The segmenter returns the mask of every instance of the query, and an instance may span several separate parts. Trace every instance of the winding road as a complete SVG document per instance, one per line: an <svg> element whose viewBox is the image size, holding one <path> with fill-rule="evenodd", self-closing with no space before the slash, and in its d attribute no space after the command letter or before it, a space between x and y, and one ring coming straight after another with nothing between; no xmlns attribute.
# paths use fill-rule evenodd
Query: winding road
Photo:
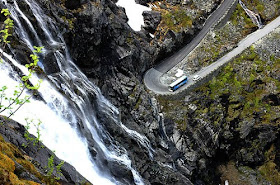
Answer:
<svg viewBox="0 0 280 185"><path fill-rule="evenodd" d="M247 48L252 44L260 39L272 31L280 25L280 16L261 29L258 30L249 35L238 43L238 47L237 47L212 64L202 69L196 73L189 77L187 84L182 87L178 90L174 92L170 92L168 89L168 85L162 84L160 80L161 76L183 60L200 42L213 26L217 23L230 7L234 4L235 0L225 0L218 8L207 20L204 27L196 37L186 46L170 57L163 60L160 64L153 68L149 69L146 73L144 77L144 83L148 89L152 91L157 94L171 95L185 90L196 83L196 82L191 79L195 75L200 75L202 79L213 72L218 69Z"/></svg>

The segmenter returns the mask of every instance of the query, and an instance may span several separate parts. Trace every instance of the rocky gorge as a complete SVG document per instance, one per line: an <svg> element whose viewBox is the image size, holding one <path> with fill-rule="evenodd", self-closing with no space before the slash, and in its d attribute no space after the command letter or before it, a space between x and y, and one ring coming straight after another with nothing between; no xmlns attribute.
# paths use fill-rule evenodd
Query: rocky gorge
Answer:
<svg viewBox="0 0 280 185"><path fill-rule="evenodd" d="M206 1L138 1L144 5L151 2L155 5L153 11L142 13L146 23L139 32L133 31L127 23L128 19L123 8L116 6L116 0L54 0L50 1L38 0L39 5L57 22L69 49L74 61L87 76L92 81L100 87L103 95L107 98L119 109L121 122L127 127L140 133L148 138L153 149L153 157L150 156L149 151L114 124L96 103L95 96L91 100L96 109L98 119L116 141L125 147L133 165L147 184L159 185L180 184L217 184L229 180L230 184L279 184L279 80L279 56L276 48L279 44L279 30L246 52L241 57L225 68L217 78L178 100L171 100L148 93L142 82L145 71L190 41L201 28L207 17L222 2L217 0ZM24 128L11 121L10 128L1 126L1 133L6 141L10 142L24 150L20 143L24 140ZM263 4L264 8L258 8L263 18L268 21L279 15L279 1L259 1L255 4ZM131 172L117 163L112 163L107 166L114 177L125 179L124 184L133 184L133 178ZM63 169L64 178L60 181L71 183L84 183L79 174L66 165ZM26 55L32 51L25 51L14 34L11 45L17 50L13 53L15 58L25 58L24 64L30 62ZM58 68L51 54L44 59L49 63L45 68L45 73L54 74L58 72ZM41 151L48 157L33 156L31 150L25 152L32 158L38 158L44 167L51 151ZM31 180L40 183L40 179L15 173L22 179ZM21 136L8 135L15 131L20 130ZM265 12L267 5L276 11ZM25 7L25 3L21 2L20 6ZM153 39L150 34L154 35Z"/></svg>

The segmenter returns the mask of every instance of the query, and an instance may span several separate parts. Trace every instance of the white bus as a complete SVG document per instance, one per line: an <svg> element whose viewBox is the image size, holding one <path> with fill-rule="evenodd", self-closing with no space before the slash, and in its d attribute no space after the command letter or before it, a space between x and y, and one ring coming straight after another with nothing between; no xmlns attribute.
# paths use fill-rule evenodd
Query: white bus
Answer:
<svg viewBox="0 0 280 185"><path fill-rule="evenodd" d="M181 77L175 81L173 82L168 86L169 90L170 91L174 92L175 91L185 84L186 84L188 80L187 76L183 76Z"/></svg>

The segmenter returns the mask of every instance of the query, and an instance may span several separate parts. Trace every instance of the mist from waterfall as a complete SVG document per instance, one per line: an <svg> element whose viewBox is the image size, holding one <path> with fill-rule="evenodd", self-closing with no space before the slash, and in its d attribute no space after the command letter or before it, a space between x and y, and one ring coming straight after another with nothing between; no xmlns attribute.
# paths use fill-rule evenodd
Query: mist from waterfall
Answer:
<svg viewBox="0 0 280 185"><path fill-rule="evenodd" d="M21 124L25 123L25 118L39 119L43 122L40 127L43 143L49 148L54 151L58 157L66 161L72 165L86 178L94 184L120 184L102 164L99 159L103 158L109 162L114 161L124 165L132 172L135 184L144 184L138 172L133 168L125 148L117 144L99 122L96 116L98 113L92 103L92 97L95 98L99 108L118 126L124 130L131 138L135 140L146 149L150 157L153 157L153 150L148 139L135 131L129 129L120 122L118 109L111 104L101 93L99 89L91 82L87 78L72 61L63 37L52 19L46 15L36 1L32 0L23 0L28 6L36 20L42 31L43 35L37 33L36 28L20 8L16 0L11 1L1 0L11 12L11 16L15 23L15 32L31 51L34 45L40 46L44 45L44 49L40 60L39 65L43 70L46 65L42 59L50 53L55 57L59 72L44 77L39 92L44 101L32 99L30 103L25 105L13 118ZM11 65L15 66L20 69L23 73L27 74L26 68L22 66L20 61L14 60L11 55L4 53L6 63L0 65L1 75L0 87L9 84L9 89L17 85L21 81L16 76ZM93 158L90 152L91 147L97 151L97 159ZM31 80L32 83L37 83L39 78L35 74ZM37 129L31 128L31 133L35 134ZM110 143L105 145L103 140L110 141Z"/></svg>

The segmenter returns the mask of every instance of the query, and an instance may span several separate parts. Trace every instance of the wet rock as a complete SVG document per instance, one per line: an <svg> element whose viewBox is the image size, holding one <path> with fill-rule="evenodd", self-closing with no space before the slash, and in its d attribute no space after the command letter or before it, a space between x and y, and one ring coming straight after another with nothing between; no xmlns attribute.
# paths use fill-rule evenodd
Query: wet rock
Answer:
<svg viewBox="0 0 280 185"><path fill-rule="evenodd" d="M61 161L60 159L55 156L55 154L40 142L35 145L29 143L24 136L26 130L23 126L16 122L0 116L0 121L5 124L0 125L0 134L4 137L5 141L13 144L21 150L26 155L30 157L37 168L38 172L45 175L45 166L48 166L48 160L50 156L54 155L54 165L58 165ZM66 162L61 168L62 176L60 176L61 180L70 183L80 183L86 180L75 170L75 168ZM16 163L16 173L21 176L27 179L31 179L38 182L38 179L31 175L27 173L25 169L20 165ZM57 172L54 169L54 175L58 176ZM32 135L30 135L31 138L36 138ZM28 147L24 147L24 145L27 146Z"/></svg>
<svg viewBox="0 0 280 185"><path fill-rule="evenodd" d="M29 47L25 46L17 45L15 49L14 48L14 53L13 53L16 60L21 62L22 65L29 64L31 59L28 56L29 53L30 55L31 51L27 48Z"/></svg>
<svg viewBox="0 0 280 185"><path fill-rule="evenodd" d="M193 183L187 178L176 170L175 170L171 167L165 167L152 164L151 167L151 169L149 169L150 181L151 184L164 185L168 184L181 185L193 185Z"/></svg>
<svg viewBox="0 0 280 185"><path fill-rule="evenodd" d="M97 154L97 152L95 148L91 147L89 150L91 155L92 155L93 158L95 158Z"/></svg>
<svg viewBox="0 0 280 185"><path fill-rule="evenodd" d="M49 75L50 74L56 73L60 72L60 70L55 58L54 53L51 53L51 52L47 54L43 57L44 63L42 64L44 69L45 73Z"/></svg>
<svg viewBox="0 0 280 185"><path fill-rule="evenodd" d="M126 165L121 163L118 161L110 161L108 165L109 168L111 172L115 177L120 178L124 178L130 182L131 183L133 183L134 179L133 181L133 175L130 169L128 169Z"/></svg>
<svg viewBox="0 0 280 185"><path fill-rule="evenodd" d="M235 120L235 127L223 119L225 115L224 110L218 109L215 115L219 115L221 127L213 126L213 119L209 119L209 112L202 115L203 119L198 119L194 116L200 105L206 107L213 103L206 100L198 106L188 106L188 112L183 123L185 129L179 130L171 119L165 119L163 126L161 126L156 112L150 102L150 96L145 90L141 81L144 73L156 60L166 56L166 52L172 53L181 44L193 37L194 33L202 24L205 18L201 18L202 22L194 24L194 30L184 30L182 34L169 30L162 41L149 42L151 38L147 38L147 32L154 33L160 21L160 14L155 12L144 12L145 22L144 28L146 32L135 33L127 24L127 18L123 8L117 7L114 1L97 0L90 4L85 4L72 15L76 20L72 31L67 30L67 43L75 61L88 77L92 78L101 89L103 93L120 111L120 116L115 118L121 121L126 127L134 130L143 135L147 136L156 152L153 153L156 163L149 156L146 148L141 145L137 140L131 138L127 132L114 122L104 112L102 107L97 107L94 97L92 101L96 106L96 112L101 125L105 127L115 141L121 144L125 147L136 170L145 178L148 183L157 184L192 184L187 178L195 172L201 173L210 166L208 162L214 157L217 149L222 149L225 153L237 152L237 161L254 165L263 161L262 151L275 137L275 133L270 128L255 128L251 121L242 121ZM114 161L105 161L116 178L124 178L133 183L131 172L124 165ZM206 1L198 0L192 1L168 0L172 4L184 4L193 3L205 12L211 12L216 5L218 1ZM67 8L77 10L85 1L76 1L66 0ZM241 97L233 97L229 102L233 104L243 102ZM246 148L246 146L253 146L253 140L259 144L256 150ZM138 3L145 4L152 0L139 0ZM263 100L275 102L273 96ZM98 151L94 149L90 151L94 157ZM185 116L183 111L179 109L178 114ZM254 85L247 89L253 91ZM252 142L247 138L253 138ZM111 143L107 139L106 144ZM250 153L252 157L245 154ZM163 138L164 134L168 137ZM228 101L222 104L226 105Z"/></svg>

